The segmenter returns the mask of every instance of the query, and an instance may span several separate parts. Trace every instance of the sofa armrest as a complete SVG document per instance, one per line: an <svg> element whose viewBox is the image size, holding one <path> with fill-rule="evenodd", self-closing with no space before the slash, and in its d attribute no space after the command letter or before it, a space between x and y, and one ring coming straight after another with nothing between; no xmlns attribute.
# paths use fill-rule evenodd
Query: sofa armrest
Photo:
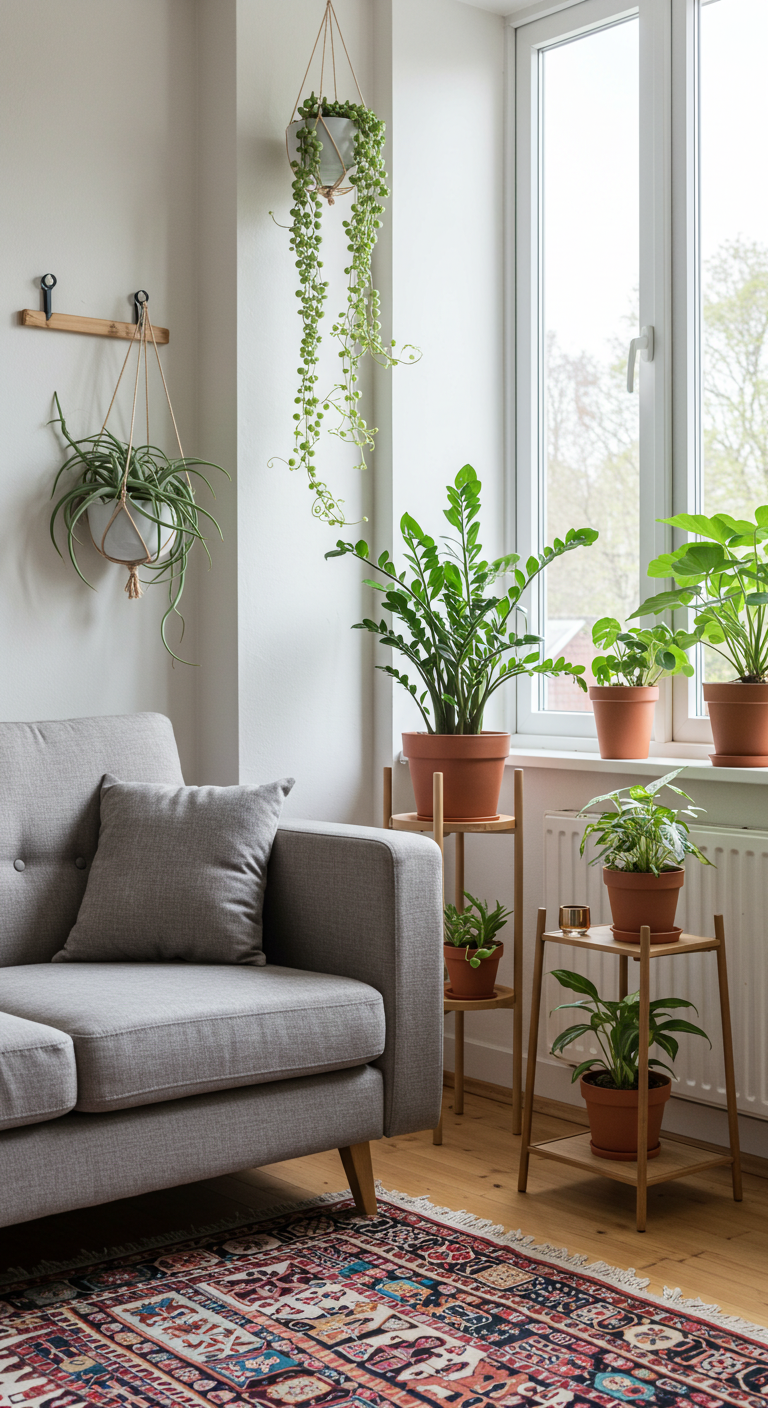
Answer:
<svg viewBox="0 0 768 1408"><path fill-rule="evenodd" d="M329 823L289 820L279 825L269 866L264 923L264 948L269 962L359 979L377 989L383 997L386 1019L386 1050L375 1063L384 1074L384 1132L389 1137L434 1127L440 1115L442 1089L443 981L441 856L435 842L421 835Z"/></svg>

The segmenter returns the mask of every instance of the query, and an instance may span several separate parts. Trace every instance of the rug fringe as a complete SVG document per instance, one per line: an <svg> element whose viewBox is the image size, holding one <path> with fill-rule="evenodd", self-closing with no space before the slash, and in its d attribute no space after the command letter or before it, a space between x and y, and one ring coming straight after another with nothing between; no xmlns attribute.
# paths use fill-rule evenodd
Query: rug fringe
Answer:
<svg viewBox="0 0 768 1408"><path fill-rule="evenodd" d="M637 1293L645 1300L666 1309L690 1314L735 1333L768 1343L768 1327L721 1312L717 1305L708 1304L699 1299L683 1298L680 1288L664 1287L662 1297L647 1291L650 1278L637 1276L634 1268L622 1269L601 1261L590 1262L587 1254L569 1254L567 1248L558 1248L549 1243L535 1243L535 1239L522 1233L521 1229L506 1231L502 1224L496 1224L463 1210L456 1211L434 1205L427 1196L414 1197L386 1188L377 1181L376 1186L377 1197L465 1231L477 1233L501 1245L515 1246L535 1260L546 1261Z"/></svg>
<svg viewBox="0 0 768 1408"><path fill-rule="evenodd" d="M721 1312L718 1306L704 1302L699 1298L684 1298L680 1289L664 1286L662 1297L647 1291L650 1278L637 1276L634 1268L623 1269L602 1261L590 1262L587 1254L570 1254L566 1248L547 1243L536 1243L533 1237L462 1210L454 1210L434 1204L427 1195L412 1196L388 1189L377 1180L376 1193L379 1198L461 1230L478 1234L500 1245L514 1246L533 1259L551 1263L625 1289L658 1307L692 1315L732 1332L768 1344L768 1327ZM31 1271L12 1267L0 1276L0 1287L46 1275L76 1271L80 1267L174 1244L179 1244L217 1233L251 1225L294 1211L301 1211L349 1200L353 1194L347 1189L315 1195L299 1201L288 1200L260 1209L249 1210L242 1218L232 1215L210 1224L160 1235L96 1252L83 1250L77 1257L65 1262L42 1262Z"/></svg>

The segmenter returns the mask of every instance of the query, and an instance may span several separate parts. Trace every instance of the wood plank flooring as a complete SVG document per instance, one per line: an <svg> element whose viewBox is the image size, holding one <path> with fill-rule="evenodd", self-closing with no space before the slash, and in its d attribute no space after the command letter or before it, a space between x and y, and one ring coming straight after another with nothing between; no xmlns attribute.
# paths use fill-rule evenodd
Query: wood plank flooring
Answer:
<svg viewBox="0 0 768 1408"><path fill-rule="evenodd" d="M649 1291L660 1294L664 1285L681 1288L684 1295L719 1305L722 1310L768 1326L768 1179L746 1173L743 1204L732 1202L729 1171L719 1167L683 1180L649 1189L648 1230L642 1235L635 1233L633 1189L541 1159L532 1160L528 1194L516 1193L519 1140L511 1135L511 1110L506 1103L467 1093L463 1117L453 1115L452 1090L445 1090L444 1144L434 1148L429 1132L381 1141L373 1146L374 1172L385 1186L412 1195L427 1195L435 1204L472 1213L550 1243L650 1277ZM0 1272L11 1266L30 1268L44 1261L67 1261L84 1248L94 1250L135 1242L186 1227L200 1227L226 1217L246 1218L249 1211L297 1201L347 1186L338 1153L325 1153L0 1230ZM534 1138L544 1141L577 1132L580 1126L546 1113L534 1117Z"/></svg>

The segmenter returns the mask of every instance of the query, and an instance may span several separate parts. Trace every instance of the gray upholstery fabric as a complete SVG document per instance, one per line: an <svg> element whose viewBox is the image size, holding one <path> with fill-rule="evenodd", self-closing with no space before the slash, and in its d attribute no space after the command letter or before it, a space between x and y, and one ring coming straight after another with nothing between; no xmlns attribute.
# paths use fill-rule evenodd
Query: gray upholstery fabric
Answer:
<svg viewBox="0 0 768 1408"><path fill-rule="evenodd" d="M65 941L77 915L96 848L99 828L99 790L104 773L111 772L128 781L184 784L170 720L154 713L33 723L0 723L0 964L48 962ZM15 861L23 862L23 869L14 868Z"/></svg>
<svg viewBox="0 0 768 1408"><path fill-rule="evenodd" d="M77 1094L77 1077L73 1044L68 1035L51 1027L0 1012L0 1130L53 1119L66 1113L74 1107Z"/></svg>
<svg viewBox="0 0 768 1408"><path fill-rule="evenodd" d="M0 970L0 1008L23 1018L42 1021L72 1036L77 1066L77 1110L102 1112L207 1092L349 1067L376 1059L384 1049L385 1030L382 997L370 986L345 978L275 967L168 964L70 964L22 966Z"/></svg>
<svg viewBox="0 0 768 1408"><path fill-rule="evenodd" d="M108 774L102 783L100 839L77 920L62 950L53 956L53 961L122 962L186 961L193 963L238 963L263 965L262 914L268 861L283 802L294 784L288 777L266 786L181 787L121 782Z"/></svg>
<svg viewBox="0 0 768 1408"><path fill-rule="evenodd" d="M0 1134L0 1226L121 1198L332 1148L378 1139L382 1133L382 1079L379 1070L365 1066L342 1072L201 1096L104 1115L72 1113L50 1123Z"/></svg>
<svg viewBox="0 0 768 1408"><path fill-rule="evenodd" d="M441 865L439 848L426 836L349 826L290 820L279 825L270 862L264 920L264 948L269 962L345 975L369 984L382 994L386 1019L386 1047L377 1063L385 1077L385 1134L389 1136L434 1127L439 1116L442 1090L443 975Z"/></svg>

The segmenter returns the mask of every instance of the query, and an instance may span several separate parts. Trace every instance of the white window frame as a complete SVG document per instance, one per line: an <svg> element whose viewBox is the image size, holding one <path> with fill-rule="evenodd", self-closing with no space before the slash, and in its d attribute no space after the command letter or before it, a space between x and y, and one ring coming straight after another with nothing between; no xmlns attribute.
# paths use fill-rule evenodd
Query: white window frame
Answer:
<svg viewBox="0 0 768 1408"><path fill-rule="evenodd" d="M516 467L513 542L523 558L539 548L538 471L538 354L538 55L543 48L637 13L639 19L640 327L651 323L655 333L654 361L640 364L640 601L665 586L645 575L651 559L678 544L669 527L656 521L695 504L698 445L698 313L699 283L697 263L698 189L697 149L698 133L697 19L699 0L575 0L567 5L541 5L541 17L510 16L510 176L513 190L508 275L508 310L513 330L508 344L514 429L510 434L510 462ZM518 681L515 720L518 745L592 751L596 734L592 714L537 709L534 681ZM704 753L712 745L709 720L695 717L695 680L662 681L651 753ZM539 603L528 602L533 630Z"/></svg>

